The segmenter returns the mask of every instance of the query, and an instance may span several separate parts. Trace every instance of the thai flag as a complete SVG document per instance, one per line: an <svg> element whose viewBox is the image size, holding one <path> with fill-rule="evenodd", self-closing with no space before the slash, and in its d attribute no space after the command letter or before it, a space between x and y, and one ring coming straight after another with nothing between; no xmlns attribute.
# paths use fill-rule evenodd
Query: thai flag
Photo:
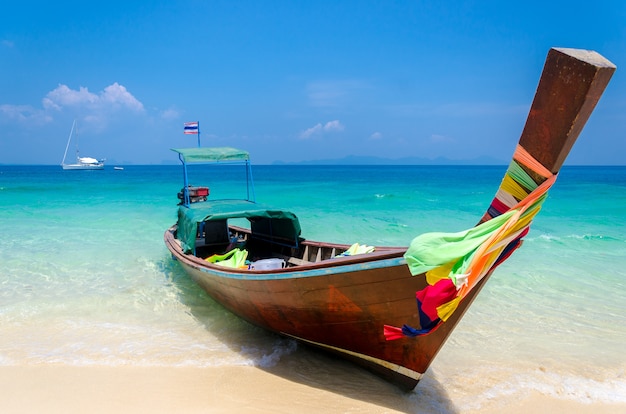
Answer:
<svg viewBox="0 0 626 414"><path fill-rule="evenodd" d="M184 123L184 134L198 134L199 130L199 122L188 122Z"/></svg>

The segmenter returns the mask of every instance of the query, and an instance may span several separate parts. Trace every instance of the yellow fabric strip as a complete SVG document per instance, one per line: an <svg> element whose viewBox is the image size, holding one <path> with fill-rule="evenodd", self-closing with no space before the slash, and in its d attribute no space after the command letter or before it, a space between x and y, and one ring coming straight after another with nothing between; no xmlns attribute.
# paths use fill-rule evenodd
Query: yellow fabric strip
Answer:
<svg viewBox="0 0 626 414"><path fill-rule="evenodd" d="M504 191L510 194L518 200L522 200L527 197L528 193L525 189L520 186L510 175L506 174L501 184L500 188Z"/></svg>
<svg viewBox="0 0 626 414"><path fill-rule="evenodd" d="M534 190L538 185L530 175L514 160L510 164L507 171L507 175L511 176L514 180L522 186L529 191Z"/></svg>
<svg viewBox="0 0 626 414"><path fill-rule="evenodd" d="M449 278L453 267L459 259L455 257L455 259L448 263L444 265L437 267L426 272L426 280L429 285L433 285L440 280L445 278Z"/></svg>
<svg viewBox="0 0 626 414"><path fill-rule="evenodd" d="M445 322L454 312L458 306L460 302L461 298L457 296L451 301L440 306L436 308L438 316L441 320Z"/></svg>

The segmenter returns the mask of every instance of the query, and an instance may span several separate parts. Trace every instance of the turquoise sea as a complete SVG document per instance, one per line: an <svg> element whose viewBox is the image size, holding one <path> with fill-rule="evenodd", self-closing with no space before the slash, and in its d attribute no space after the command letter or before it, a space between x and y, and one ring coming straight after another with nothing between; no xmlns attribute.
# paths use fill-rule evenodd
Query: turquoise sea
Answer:
<svg viewBox="0 0 626 414"><path fill-rule="evenodd" d="M368 400L374 394L396 391L365 371L260 330L233 316L207 297L173 261L163 243L163 232L175 221L177 197L183 179L180 166L127 166L121 171L108 167L103 171L62 171L60 166L0 166L0 365L141 366L216 366L253 365L292 379ZM522 248L496 271L416 389L408 394L397 393L411 412L462 412L493 400L514 401L531 393L584 403L626 403L626 167L564 167ZM300 218L305 238L376 245L408 245L413 237L426 231L460 231L474 225L489 205L507 166L306 166L276 165L254 167L257 201L293 210ZM191 183L211 185L211 194L235 194L237 174L228 168L212 172L214 181Z"/></svg>

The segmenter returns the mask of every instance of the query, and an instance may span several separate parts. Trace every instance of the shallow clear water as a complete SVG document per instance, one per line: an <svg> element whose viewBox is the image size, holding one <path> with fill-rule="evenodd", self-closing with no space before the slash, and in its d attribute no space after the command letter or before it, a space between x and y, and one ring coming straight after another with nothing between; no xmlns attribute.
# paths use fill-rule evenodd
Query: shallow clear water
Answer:
<svg viewBox="0 0 626 414"><path fill-rule="evenodd" d="M356 372L336 369L337 362L246 324L211 301L171 259L163 243L163 232L175 221L177 194L183 179L179 166L128 166L122 171L63 171L57 166L0 166L0 365L31 364L181 366L255 365L266 368L290 366L305 377L350 385ZM494 398L511 398L532 391L583 401L626 402L626 359L623 355L626 332L626 167L565 167L521 249L495 273L439 355L425 379L407 399L407 404L445 408L441 392L453 397L455 404L471 407ZM398 246L408 245L414 236L427 231L458 231L472 226L483 215L507 167L345 166L257 166L254 171L257 201L292 209L300 218L304 236L310 239ZM229 167L212 171L211 194L240 195L237 172Z"/></svg>

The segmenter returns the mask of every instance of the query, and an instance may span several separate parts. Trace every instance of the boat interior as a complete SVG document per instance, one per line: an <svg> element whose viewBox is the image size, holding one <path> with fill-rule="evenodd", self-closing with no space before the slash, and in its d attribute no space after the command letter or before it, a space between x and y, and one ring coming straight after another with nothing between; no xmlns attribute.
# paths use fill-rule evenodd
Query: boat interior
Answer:
<svg viewBox="0 0 626 414"><path fill-rule="evenodd" d="M224 254L235 248L247 249L249 261L278 258L284 260L287 267L297 266L316 263L334 258L348 249L350 245L309 242L300 237L296 240L281 237L257 231L254 227L250 229L228 224L227 220L214 220L198 223L195 257L206 258L216 254Z"/></svg>

